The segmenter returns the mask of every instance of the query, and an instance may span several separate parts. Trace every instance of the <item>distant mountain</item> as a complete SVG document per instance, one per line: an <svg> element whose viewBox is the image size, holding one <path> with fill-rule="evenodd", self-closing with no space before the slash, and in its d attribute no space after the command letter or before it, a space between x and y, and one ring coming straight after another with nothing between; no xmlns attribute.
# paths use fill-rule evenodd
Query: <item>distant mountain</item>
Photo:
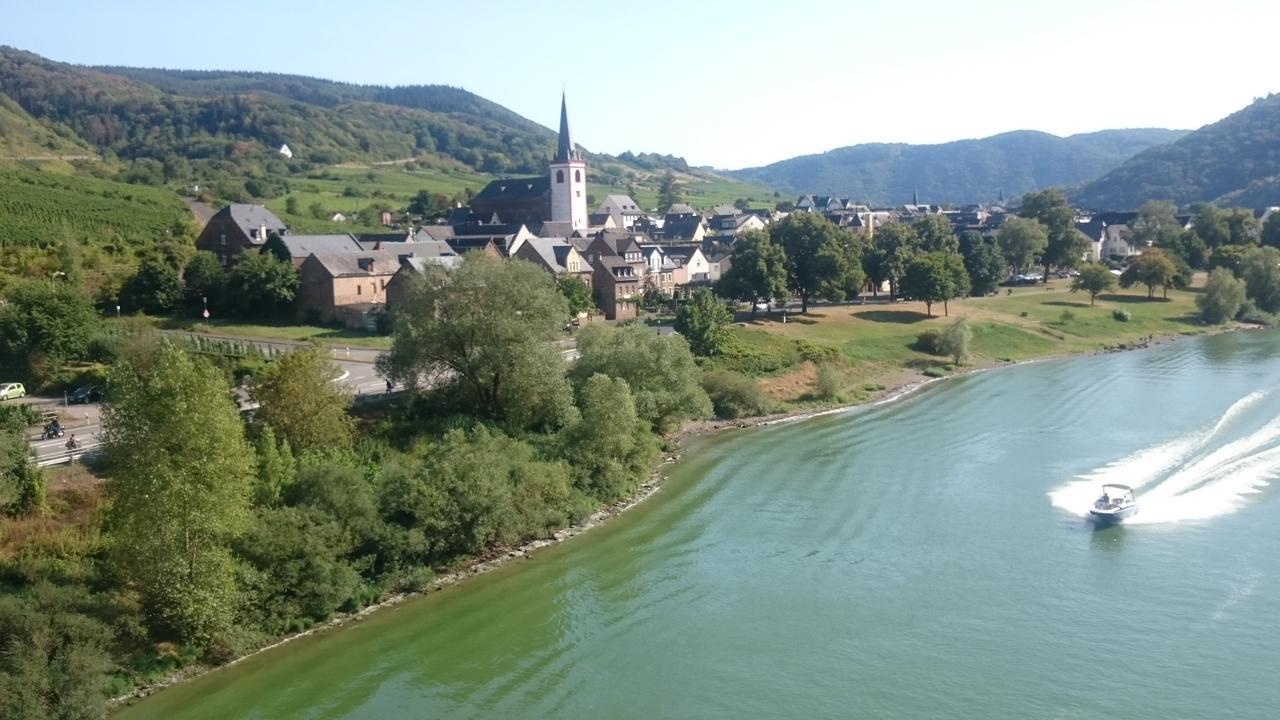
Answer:
<svg viewBox="0 0 1280 720"><path fill-rule="evenodd" d="M544 173L556 146L554 131L461 88L438 85L391 87L349 84L301 76L264 73L78 66L54 61L26 51L0 46L0 159L51 154L91 154L101 158L123 181L177 187L196 184L225 200L268 199L289 193L292 181L326 166L341 164L387 164L409 160L454 176L495 176ZM590 181L607 195L609 187L656 185L655 176L671 169L684 174L688 183L710 182L723 192L728 184L721 176L689 168L684 159L644 153L617 157L590 153ZM763 188L742 186L741 195L767 196ZM277 152L286 143L294 155L288 159Z"/></svg>
<svg viewBox="0 0 1280 720"><path fill-rule="evenodd" d="M1280 204L1280 95L1272 94L1217 122L1201 128L1170 144L1147 149L1100 178L1086 185L1074 194L1074 201L1083 206L1112 209L1132 209L1149 200L1170 200L1179 205L1201 202L1213 202L1225 206L1262 207Z"/></svg>
<svg viewBox="0 0 1280 720"><path fill-rule="evenodd" d="M1009 199L1031 190L1083 183L1114 168L1139 151L1180 138L1186 131L1159 129L1119 129L1062 137L1035 131L1015 131L985 138L930 145L888 144L862 144L794 158L764 166L729 172L730 176L797 193L836 194L879 204L905 204L917 193L921 202L946 203L991 202L1002 193Z"/></svg>

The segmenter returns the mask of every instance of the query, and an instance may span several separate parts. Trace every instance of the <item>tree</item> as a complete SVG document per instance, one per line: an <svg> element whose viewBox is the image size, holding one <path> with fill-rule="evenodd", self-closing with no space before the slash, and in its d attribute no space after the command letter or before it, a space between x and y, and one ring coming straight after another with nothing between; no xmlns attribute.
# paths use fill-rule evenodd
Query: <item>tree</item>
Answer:
<svg viewBox="0 0 1280 720"><path fill-rule="evenodd" d="M1260 233L1260 239L1262 244L1267 246L1280 248L1280 212L1273 212L1268 217L1266 222L1262 227Z"/></svg>
<svg viewBox="0 0 1280 720"><path fill-rule="evenodd" d="M1131 262L1120 277L1120 286L1127 288L1137 284L1145 285L1148 290L1148 299L1153 298L1155 287L1161 287L1164 291L1164 296L1167 300L1167 289L1173 286L1178 277L1178 266L1160 248L1149 248Z"/></svg>
<svg viewBox="0 0 1280 720"><path fill-rule="evenodd" d="M557 284L567 303L570 316L575 317L589 311L595 307L589 286L580 279L566 275L557 278Z"/></svg>
<svg viewBox="0 0 1280 720"><path fill-rule="evenodd" d="M948 326L943 332L941 340L941 348L942 352L952 357L954 365L960 365L969 361L970 355L970 349L973 333L968 321L962 317Z"/></svg>
<svg viewBox="0 0 1280 720"><path fill-rule="evenodd" d="M335 382L338 372L325 351L317 346L296 348L278 358L254 379L250 394L260 405L256 420L272 428L276 436L287 442L292 449L299 452L349 448L353 441L354 423L347 413L351 399L345 387Z"/></svg>
<svg viewBox="0 0 1280 720"><path fill-rule="evenodd" d="M985 296L995 291L999 283L1007 277L1008 266L994 238L984 237L975 232L969 231L962 234L959 240L960 252L970 280L970 293L975 296Z"/></svg>
<svg viewBox="0 0 1280 720"><path fill-rule="evenodd" d="M1022 207L1019 213L1020 217L1036 219L1047 229L1047 242L1039 260L1044 269L1044 282L1048 282L1051 266L1072 267L1081 261L1089 246L1089 240L1075 229L1075 214L1060 191L1052 189L1024 194Z"/></svg>
<svg viewBox="0 0 1280 720"><path fill-rule="evenodd" d="M86 358L92 338L99 328L100 320L88 297L80 287L62 283L28 280L14 282L4 290L5 303L0 303L0 375L41 379L63 367L66 363Z"/></svg>
<svg viewBox="0 0 1280 720"><path fill-rule="evenodd" d="M407 207L408 214L418 216L427 216L433 213L434 209L434 204L431 194L428 190L423 189L418 191L410 200Z"/></svg>
<svg viewBox="0 0 1280 720"><path fill-rule="evenodd" d="M1217 208L1209 204L1200 204L1195 207L1192 223L1192 229L1203 242L1210 248L1215 249L1230 243L1230 229L1227 224L1225 215Z"/></svg>
<svg viewBox="0 0 1280 720"><path fill-rule="evenodd" d="M1075 292L1084 291L1089 293L1091 306L1094 305L1096 296L1103 292L1114 289L1117 283L1115 276L1107 266L1097 263L1088 263L1081 268L1078 275L1072 281L1070 291Z"/></svg>
<svg viewBox="0 0 1280 720"><path fill-rule="evenodd" d="M809 299L836 284L843 284L843 278L847 270L845 249L840 236L842 231L825 218L815 213L793 213L770 229L772 240L782 247L785 254L788 282L791 290L801 297L802 312L807 312Z"/></svg>
<svg viewBox="0 0 1280 720"><path fill-rule="evenodd" d="M562 445L565 457L573 467L574 484L585 494L600 501L608 502L623 496L634 488L651 469L658 453L657 437L649 430L649 423L638 417L631 391L626 381L595 372L582 383L579 390L581 419L564 430Z"/></svg>
<svg viewBox="0 0 1280 720"><path fill-rule="evenodd" d="M909 261L902 282L902 289L904 297L925 302L928 316L932 316L932 304L936 302L944 302L944 310L948 315L950 310L946 306L950 299L966 295L969 291L968 274L959 255L942 251L934 252L918 254Z"/></svg>
<svg viewBox="0 0 1280 720"><path fill-rule="evenodd" d="M424 383L451 388L474 414L519 428L559 427L571 406L571 390L565 377L563 359L549 341L558 335L568 315L568 303L552 278L531 263L499 261L481 253L467 253L457 267L449 271L433 266L422 276L413 277L408 286L408 299L394 315L391 350L379 358L378 366L383 375L419 388Z"/></svg>
<svg viewBox="0 0 1280 720"><path fill-rule="evenodd" d="M290 215L297 215L300 210L298 199L292 195L286 196L285 212Z"/></svg>
<svg viewBox="0 0 1280 720"><path fill-rule="evenodd" d="M270 253L245 252L228 275L225 286L226 300L241 317L281 317L287 314L291 308L299 285L298 275L290 263L281 260Z"/></svg>
<svg viewBox="0 0 1280 720"><path fill-rule="evenodd" d="M144 259L135 273L127 280L122 288L120 302L129 311L138 310L154 315L169 313L177 307L183 298L183 290L182 281L177 270L157 256L152 255Z"/></svg>
<svg viewBox="0 0 1280 720"><path fill-rule="evenodd" d="M755 317L755 305L760 299L771 300L785 298L787 289L787 261L785 251L765 231L748 231L733 244L731 265L721 278L718 290L722 295L752 302L751 317Z"/></svg>
<svg viewBox="0 0 1280 720"><path fill-rule="evenodd" d="M222 303L222 292L225 282L225 273L216 256L209 251L198 251L185 266L183 273L184 303L191 312L197 312L203 309L206 303L215 307Z"/></svg>
<svg viewBox="0 0 1280 720"><path fill-rule="evenodd" d="M920 218L911 224L919 240L919 246L924 252L942 251L954 253L959 251L959 244L952 228L951 222L943 214L931 214Z"/></svg>
<svg viewBox="0 0 1280 720"><path fill-rule="evenodd" d="M1256 245L1259 241L1261 226L1251 210L1240 208L1228 210L1225 218L1229 233L1229 242L1233 245L1243 246Z"/></svg>
<svg viewBox="0 0 1280 720"><path fill-rule="evenodd" d="M1209 260L1209 268L1225 267L1238 277L1242 277L1242 268L1245 255L1248 253L1248 249L1238 246L1224 245L1213 250Z"/></svg>
<svg viewBox="0 0 1280 720"><path fill-rule="evenodd" d="M1196 297L1196 304L1204 321L1213 324L1219 324L1235 318L1240 311L1246 299L1247 290L1245 281L1238 279L1226 268L1217 268L1211 271L1202 293Z"/></svg>
<svg viewBox="0 0 1280 720"><path fill-rule="evenodd" d="M1271 313L1280 312L1280 250L1270 247L1249 249L1242 259L1240 269L1240 275L1246 283L1248 296L1260 310Z"/></svg>
<svg viewBox="0 0 1280 720"><path fill-rule="evenodd" d="M741 210L747 210L750 206L750 201L746 198L736 198L733 204L736 209Z"/></svg>
<svg viewBox="0 0 1280 720"><path fill-rule="evenodd" d="M308 213L315 219L325 219L326 213L322 204L318 201L314 201L308 205Z"/></svg>
<svg viewBox="0 0 1280 720"><path fill-rule="evenodd" d="M24 516L42 511L45 507L46 486L43 474L32 458L30 447L25 436L27 422L23 420L13 423L19 427L0 427L0 503L0 507L7 516Z"/></svg>
<svg viewBox="0 0 1280 720"><path fill-rule="evenodd" d="M230 543L246 527L253 470L253 451L245 439L243 424L222 376L207 360L187 354L168 341L162 341L145 372L124 361L109 373L107 402L103 412L103 439L110 480L106 486L112 502L105 521L110 556L128 582L140 592L149 619L157 630L185 641L203 641L230 624L234 612L235 588Z"/></svg>
<svg viewBox="0 0 1280 720"><path fill-rule="evenodd" d="M660 182L658 192L658 212L665 213L674 205L680 202L679 188L676 177L673 172L669 170L663 176Z"/></svg>
<svg viewBox="0 0 1280 720"><path fill-rule="evenodd" d="M674 324L675 330L685 337L694 353L701 356L713 356L721 353L731 339L730 326L733 320L732 315L721 300L708 288L699 288L688 301L682 304L677 312Z"/></svg>
<svg viewBox="0 0 1280 720"><path fill-rule="evenodd" d="M270 425L264 425L259 431L256 443L257 472L253 495L254 506L271 507L277 505L280 501L286 488L293 484L297 474L297 462L287 440L278 441L275 433Z"/></svg>
<svg viewBox="0 0 1280 720"><path fill-rule="evenodd" d="M919 239L912 227L903 223L891 223L876 229L872 242L872 248L864 254L864 261L868 276L876 286L886 281L890 283L891 297L896 297L900 291L900 283L905 272L908 261L919 251Z"/></svg>
<svg viewBox="0 0 1280 720"><path fill-rule="evenodd" d="M1181 226L1176 217L1176 208L1172 203L1165 201L1148 201L1142 205L1131 225L1130 244L1140 249L1158 246L1169 241L1170 236L1175 236L1181 231Z"/></svg>
<svg viewBox="0 0 1280 720"><path fill-rule="evenodd" d="M583 329L579 336L578 347L580 355L572 370L572 376L579 390L592 375L604 374L627 382L639 417L657 430L673 429L686 419L696 419L708 416L711 410L707 396L700 386L701 373L685 339L681 335L661 336L648 327L633 325L614 328L593 324Z"/></svg>
<svg viewBox="0 0 1280 720"><path fill-rule="evenodd" d="M1011 216L999 229L997 239L998 245L1003 255L1016 270L1022 271L1040 261L1048 245L1048 229L1037 220Z"/></svg>
<svg viewBox="0 0 1280 720"><path fill-rule="evenodd" d="M1206 266L1208 257L1208 248L1202 239L1192 230L1183 230L1165 233L1157 240L1156 246L1167 251L1170 255L1185 263L1190 268L1202 269Z"/></svg>

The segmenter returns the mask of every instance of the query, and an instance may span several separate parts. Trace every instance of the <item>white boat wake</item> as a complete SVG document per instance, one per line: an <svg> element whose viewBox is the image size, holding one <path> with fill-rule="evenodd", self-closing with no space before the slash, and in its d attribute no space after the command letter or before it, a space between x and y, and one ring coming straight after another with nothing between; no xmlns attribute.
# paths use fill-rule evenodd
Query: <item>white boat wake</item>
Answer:
<svg viewBox="0 0 1280 720"><path fill-rule="evenodd" d="M1236 426L1246 410L1268 394L1256 391L1235 402L1212 427L1138 451L1132 455L1097 469L1049 492L1049 498L1054 506L1076 515L1086 516L1103 483L1118 483L1132 486L1138 495L1139 514L1126 520L1125 524L1143 524L1205 519L1232 512L1240 508L1246 496L1257 492L1280 473L1280 417L1272 418L1242 437L1224 442L1223 431Z"/></svg>

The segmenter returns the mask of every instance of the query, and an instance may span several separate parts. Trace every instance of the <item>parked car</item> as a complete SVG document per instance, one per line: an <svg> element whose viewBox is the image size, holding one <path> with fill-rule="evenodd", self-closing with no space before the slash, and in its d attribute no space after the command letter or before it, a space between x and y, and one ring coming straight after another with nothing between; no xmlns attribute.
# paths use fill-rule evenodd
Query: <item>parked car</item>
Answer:
<svg viewBox="0 0 1280 720"><path fill-rule="evenodd" d="M5 383L0 385L0 400L5 400L21 398L25 397L26 393L23 384L19 383Z"/></svg>
<svg viewBox="0 0 1280 720"><path fill-rule="evenodd" d="M88 385L77 388L67 395L67 400L68 404L75 404L97 402L102 400L104 394L101 386L91 385Z"/></svg>

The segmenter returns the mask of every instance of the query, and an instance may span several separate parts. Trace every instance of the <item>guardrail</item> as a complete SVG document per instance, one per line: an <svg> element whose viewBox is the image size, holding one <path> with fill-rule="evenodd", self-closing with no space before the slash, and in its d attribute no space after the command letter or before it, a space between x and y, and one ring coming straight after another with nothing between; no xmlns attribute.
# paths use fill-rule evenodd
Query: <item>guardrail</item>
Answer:
<svg viewBox="0 0 1280 720"><path fill-rule="evenodd" d="M37 467L47 467L57 465L73 463L77 459L81 459L86 455L102 446L100 442L82 443L77 449L64 451L57 454L41 458L37 456L36 461Z"/></svg>

